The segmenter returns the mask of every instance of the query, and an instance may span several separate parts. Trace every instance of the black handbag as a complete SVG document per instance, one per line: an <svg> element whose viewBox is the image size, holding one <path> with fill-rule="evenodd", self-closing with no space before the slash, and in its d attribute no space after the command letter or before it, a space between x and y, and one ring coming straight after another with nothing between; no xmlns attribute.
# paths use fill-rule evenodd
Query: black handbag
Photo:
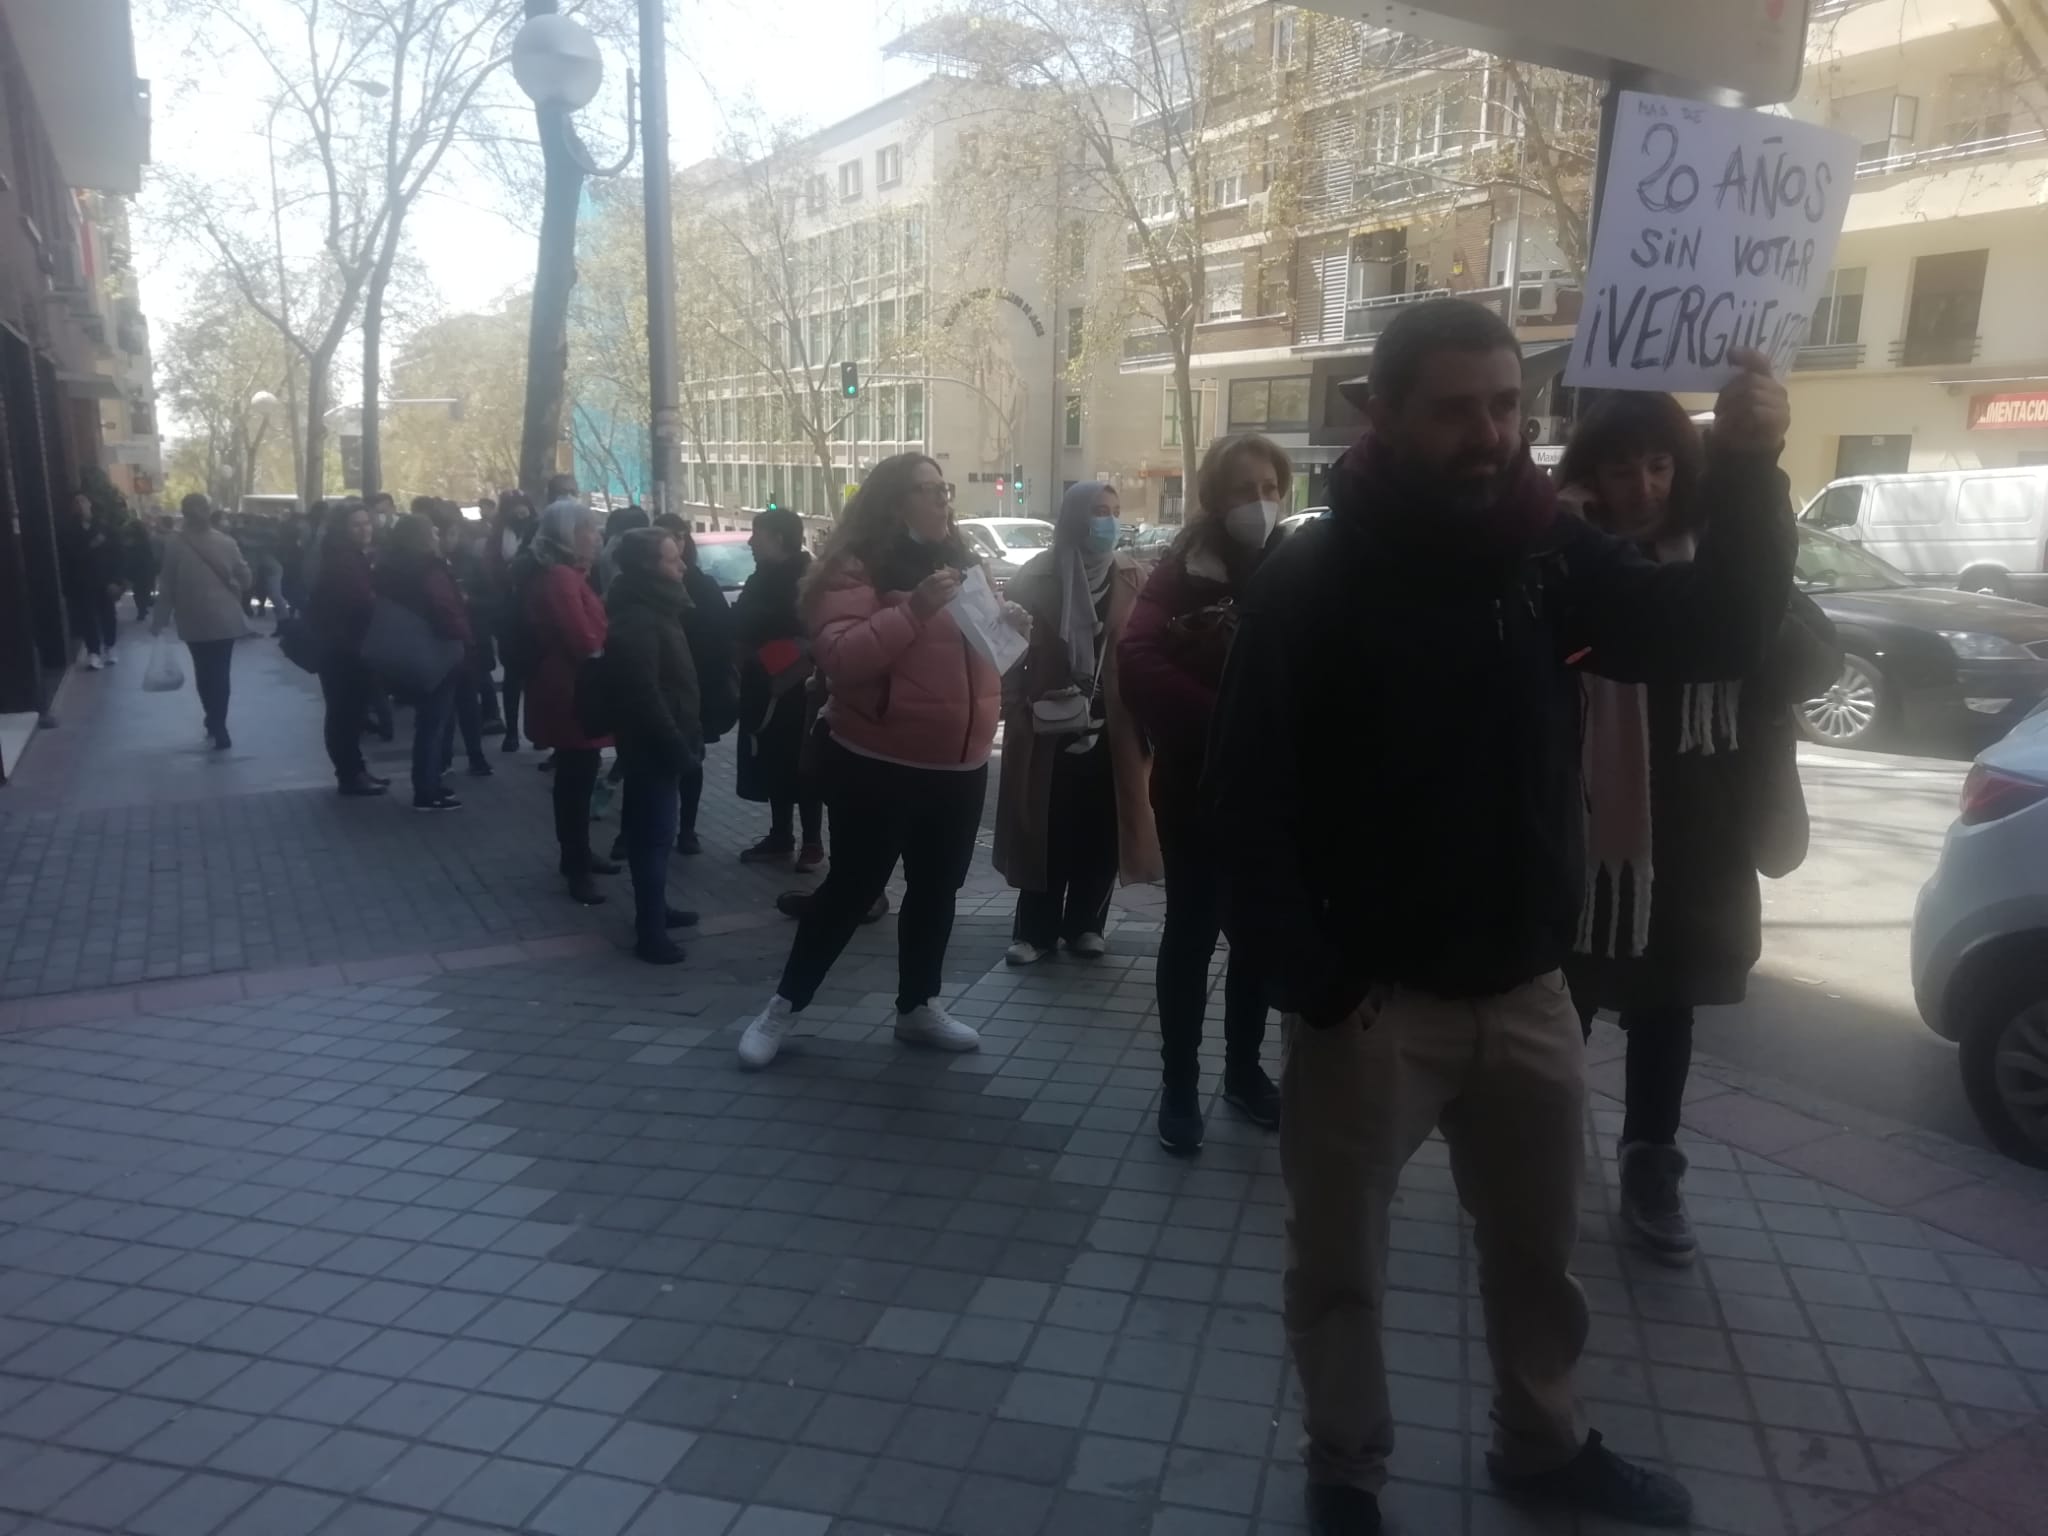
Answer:
<svg viewBox="0 0 2048 1536"><path fill-rule="evenodd" d="M374 599L361 650L362 658L389 687L405 696L418 697L433 693L462 660L464 647L462 641L437 635L425 617L381 594Z"/></svg>
<svg viewBox="0 0 2048 1536"><path fill-rule="evenodd" d="M327 647L307 620L295 617L279 620L276 637L282 654L293 664L308 673L318 673L327 661Z"/></svg>

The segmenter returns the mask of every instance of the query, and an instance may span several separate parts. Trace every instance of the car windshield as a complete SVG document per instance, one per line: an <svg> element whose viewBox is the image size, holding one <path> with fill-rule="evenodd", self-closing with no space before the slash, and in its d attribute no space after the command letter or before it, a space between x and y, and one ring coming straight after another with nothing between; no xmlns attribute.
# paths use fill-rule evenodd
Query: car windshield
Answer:
<svg viewBox="0 0 2048 1536"><path fill-rule="evenodd" d="M1860 592L1904 588L1913 584L1904 574L1858 547L1826 533L1803 526L1799 529L1794 582L1803 592Z"/></svg>
<svg viewBox="0 0 2048 1536"><path fill-rule="evenodd" d="M709 544L700 541L697 546L698 563L701 569L716 579L723 590L734 590L742 587L755 569L755 558L750 545L744 542Z"/></svg>
<svg viewBox="0 0 2048 1536"><path fill-rule="evenodd" d="M998 524L993 533L1007 549L1014 550L1022 549L1039 550L1051 547L1054 535L1053 526L1032 522Z"/></svg>

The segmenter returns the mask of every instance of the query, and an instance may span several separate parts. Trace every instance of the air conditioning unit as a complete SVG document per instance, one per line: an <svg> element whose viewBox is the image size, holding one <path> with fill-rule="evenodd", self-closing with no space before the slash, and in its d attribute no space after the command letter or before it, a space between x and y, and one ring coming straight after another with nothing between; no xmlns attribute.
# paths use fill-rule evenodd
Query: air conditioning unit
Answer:
<svg viewBox="0 0 2048 1536"><path fill-rule="evenodd" d="M1564 417L1552 415L1527 417L1524 424L1524 440L1533 445L1551 445L1563 443L1569 424Z"/></svg>
<svg viewBox="0 0 2048 1536"><path fill-rule="evenodd" d="M1517 286L1515 298L1516 318L1529 319L1553 317L1558 313L1560 284L1554 280L1538 283L1522 283Z"/></svg>

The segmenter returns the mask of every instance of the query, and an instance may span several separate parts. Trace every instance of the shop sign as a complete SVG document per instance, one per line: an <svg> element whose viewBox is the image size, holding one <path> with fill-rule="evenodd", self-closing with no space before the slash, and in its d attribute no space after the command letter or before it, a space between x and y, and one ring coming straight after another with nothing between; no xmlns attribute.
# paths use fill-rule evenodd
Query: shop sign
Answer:
<svg viewBox="0 0 2048 1536"><path fill-rule="evenodd" d="M2028 393L1979 394L1971 399L1969 412L1970 430L2048 429L2048 390Z"/></svg>

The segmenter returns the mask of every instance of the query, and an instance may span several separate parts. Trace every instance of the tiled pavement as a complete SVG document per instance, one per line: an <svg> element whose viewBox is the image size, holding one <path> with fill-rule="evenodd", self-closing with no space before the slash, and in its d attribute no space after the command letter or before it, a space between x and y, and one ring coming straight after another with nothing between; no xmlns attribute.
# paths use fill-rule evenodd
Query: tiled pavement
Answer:
<svg viewBox="0 0 2048 1536"><path fill-rule="evenodd" d="M105 953L50 960L65 928L16 931L55 879L66 915L141 914L145 945L205 914L185 989L11 1003L0 1053L0 1536L79 1530L161 1536L454 1536L504 1530L567 1536L1093 1536L1268 1536L1298 1530L1297 1412L1276 1313L1283 1219L1272 1143L1220 1114L1198 1162L1170 1161L1149 1135L1156 1077L1146 919L1126 917L1109 962L1003 971L1006 899L978 877L952 952L959 1011L983 1022L985 1050L965 1059L904 1055L888 1037L889 928L865 930L814 1014L822 1035L759 1077L733 1070L732 1024L764 995L789 934L759 903L786 879L730 863L758 814L711 797L707 856L677 878L715 920L680 974L633 966L609 947L622 913L567 910L521 828L546 825L537 774L485 785L477 816L334 821L331 796L251 782L203 803L177 794L0 809L0 942L41 993L97 984ZM2048 1536L2048 1299L2036 1182L1932 1137L1908 1141L1703 1061L1687 1117L1704 1259L1689 1272L1646 1265L1612 1239L1606 1161L1594 1159L1579 1266L1596 1318L1583 1384L1606 1436L1683 1474L1713 1532ZM1397 1215L1388 1328L1401 1440L1389 1506L1407 1536L1613 1530L1504 1504L1483 1487L1486 1375L1468 1244L1439 1146L1411 1169ZM1595 1087L1615 1088L1615 1036L1596 1035ZM1597 1095L1588 1135L1612 1148L1617 1106Z"/></svg>
<svg viewBox="0 0 2048 1536"><path fill-rule="evenodd" d="M1263 1536L1297 1529L1296 1416L1277 1313L1282 1211L1272 1143L1222 1116L1198 1162L1170 1161L1148 1133L1156 1070L1142 932L1126 932L1112 961L1015 976L997 967L1000 927L970 920L956 949L961 1011L984 1022L985 1050L965 1059L902 1054L887 1035L888 934L867 931L816 1011L821 1035L761 1076L733 1069L731 1027L780 956L777 929L701 943L684 985L609 956L485 969L17 1034L1 1041L0 1504L36 1530L128 1530L150 1536L528 1531L571 1536L876 1536L888 1532ZM1952 1473L2048 1411L2048 1293L2042 1273L1728 1145L1695 1137L1693 1191L1706 1257L1691 1272L1646 1265L1612 1241L1602 1182L1589 1185L1579 1268L1597 1316L1584 1385L1611 1442L1678 1467L1700 1496L1703 1529L1752 1534L1822 1530L1929 1473ZM1483 1489L1485 1378L1470 1251L1439 1146L1411 1169L1397 1216L1388 1327L1401 1434L1391 1506L1407 1533L1571 1531L1571 1523L1502 1504ZM1617 1115L1603 1098L1591 1131L1611 1140Z"/></svg>

